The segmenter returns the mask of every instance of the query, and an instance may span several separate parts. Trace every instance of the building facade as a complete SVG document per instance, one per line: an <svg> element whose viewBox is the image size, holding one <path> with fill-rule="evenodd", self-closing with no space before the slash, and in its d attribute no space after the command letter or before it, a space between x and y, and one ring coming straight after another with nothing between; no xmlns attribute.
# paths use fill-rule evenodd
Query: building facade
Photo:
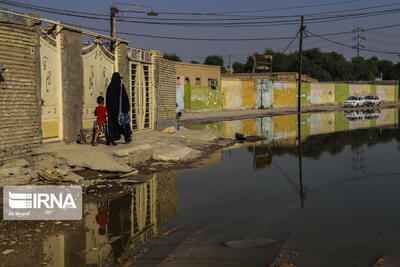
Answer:
<svg viewBox="0 0 400 267"><path fill-rule="evenodd" d="M146 130L160 130L176 124L176 77L175 66L173 62L163 59L161 51L139 49L129 46L128 40L116 39L115 51L104 43L113 39L103 35L84 31L75 27L56 22L43 28L40 18L0 8L0 63L5 71L2 75L4 80L0 82L0 141L1 145L0 164L6 160L20 157L30 152L44 142L63 141L67 143L82 142L91 142L95 125L94 109L97 105L96 100L98 96L106 96L107 87L114 72L120 73L131 102L131 126L133 131ZM96 39L88 44L83 44L82 39L85 34Z"/></svg>

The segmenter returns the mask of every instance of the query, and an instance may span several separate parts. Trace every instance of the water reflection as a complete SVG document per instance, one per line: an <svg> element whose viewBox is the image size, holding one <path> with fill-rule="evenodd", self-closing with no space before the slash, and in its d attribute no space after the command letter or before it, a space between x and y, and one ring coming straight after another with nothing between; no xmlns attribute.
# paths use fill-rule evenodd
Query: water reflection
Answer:
<svg viewBox="0 0 400 267"><path fill-rule="evenodd" d="M83 203L84 213L82 227L68 236L62 235L49 236L43 243L43 251L46 256L45 261L49 262L48 266L71 266L73 261L77 266L86 265L102 266L108 263L120 263L125 261L133 252L139 248L150 238L164 233L164 226L177 215L177 177L175 172L164 172L149 176L147 181L129 188L129 192L121 197L106 199L96 202Z"/></svg>
<svg viewBox="0 0 400 267"><path fill-rule="evenodd" d="M290 115L193 126L198 129L211 128L227 137L233 137L237 131L246 135L261 135L267 138L258 143L242 144L217 152L202 163L208 166L179 173L179 191L180 211L177 215L178 199L177 193L178 182L176 174L172 172L156 174L148 178L145 183L132 187L131 192L122 197L84 204L85 213L82 226L75 233L49 237L43 244L43 250L54 266L106 265L125 261L149 239L163 233L166 223L171 222L181 229L173 237L156 244L140 263L161 263L173 254L175 263L181 266L191 266L198 263L212 263L216 265L263 266L273 261L277 255L298 251L300 255L293 259L297 266L372 266L376 259L384 255L400 257L398 246L400 217L395 207L400 201L398 193L400 172L397 162L400 140L398 125L398 109L389 109L378 112L353 115L364 119L351 120L346 112ZM279 241L272 246L234 249L222 245L224 241L237 240L261 236Z"/></svg>
<svg viewBox="0 0 400 267"><path fill-rule="evenodd" d="M204 130L211 130L219 133L222 137L235 139L235 133L240 133L246 135L256 135L265 137L267 143L285 141L297 145L293 142L293 138L299 137L299 125L298 121L300 121L301 140L314 135L348 131L348 130L363 129L378 127L396 126L399 122L399 110L395 108L390 109L359 111L354 110L350 111L315 113L304 113L298 118L296 114L242 120L238 121L229 121L217 122L209 124L184 126L189 129Z"/></svg>

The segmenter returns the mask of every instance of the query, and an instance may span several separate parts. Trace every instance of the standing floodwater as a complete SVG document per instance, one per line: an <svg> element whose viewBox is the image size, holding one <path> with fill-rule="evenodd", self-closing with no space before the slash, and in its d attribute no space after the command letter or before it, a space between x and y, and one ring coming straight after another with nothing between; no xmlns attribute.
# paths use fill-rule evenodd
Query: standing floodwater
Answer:
<svg viewBox="0 0 400 267"><path fill-rule="evenodd" d="M36 238L36 247L26 247L27 254L37 255L41 262L45 262L50 266L111 266L118 263L127 266L265 266L274 262L281 261L299 266L373 266L376 261L383 257L399 263L400 215L397 208L400 203L400 166L398 162L400 151L400 131L398 127L398 109L364 112L359 111L330 113L302 114L301 119L301 152L297 135L297 116L293 115L223 122L188 127L200 129L211 129L226 137L233 137L235 133L263 136L265 140L255 143L244 143L215 153L198 168L177 172L156 173L143 178L144 183L130 186L130 190L121 196L87 200L83 206L84 212L83 221L73 225L74 231L54 232ZM14 262L11 254L2 258L8 267ZM12 237L3 232L2 237L11 241ZM17 224L21 229L26 225Z"/></svg>

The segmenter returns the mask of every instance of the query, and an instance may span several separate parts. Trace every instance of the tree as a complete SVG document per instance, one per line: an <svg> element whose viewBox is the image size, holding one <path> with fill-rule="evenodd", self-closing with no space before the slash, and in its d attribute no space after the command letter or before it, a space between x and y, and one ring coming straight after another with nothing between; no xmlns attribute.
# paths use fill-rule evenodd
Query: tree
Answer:
<svg viewBox="0 0 400 267"><path fill-rule="evenodd" d="M244 73L245 71L245 64L238 62L234 62L232 66L234 74L235 73Z"/></svg>
<svg viewBox="0 0 400 267"><path fill-rule="evenodd" d="M209 55L211 56L207 56L204 62L204 64L209 65L220 66L221 68L222 73L225 73L226 71L226 70L224 66L224 61L222 57L217 55Z"/></svg>
<svg viewBox="0 0 400 267"><path fill-rule="evenodd" d="M181 61L180 57L176 54L174 53L170 53L172 54L165 53L163 56L164 59L167 59L173 61L181 62Z"/></svg>
<svg viewBox="0 0 400 267"><path fill-rule="evenodd" d="M368 59L361 57L352 58L350 62L341 54L334 52L323 52L318 48L303 50L303 73L320 81L349 81L354 80L372 81L382 73L384 80L400 80L400 62L395 64L387 60L380 60L376 57L372 57ZM298 52L287 54L276 52L268 48L264 50L264 54L273 56L272 72L297 72L299 63L298 58ZM249 73L253 71L253 57L249 56L245 63L235 62L233 65L233 71L236 73Z"/></svg>
<svg viewBox="0 0 400 267"><path fill-rule="evenodd" d="M199 64L199 62L194 60L193 60L191 61L190 62L190 63L195 64Z"/></svg>

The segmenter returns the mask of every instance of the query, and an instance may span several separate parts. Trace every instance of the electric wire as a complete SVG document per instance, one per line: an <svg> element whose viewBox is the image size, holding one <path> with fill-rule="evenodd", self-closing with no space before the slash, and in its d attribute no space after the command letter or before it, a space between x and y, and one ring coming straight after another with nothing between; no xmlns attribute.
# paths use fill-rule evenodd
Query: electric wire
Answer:
<svg viewBox="0 0 400 267"><path fill-rule="evenodd" d="M134 23L153 24L159 25L182 26L214 27L225 27L234 26L238 27L251 26L265 26L269 24L277 26L278 23L285 23L281 25L285 25L298 24L297 20L260 21L244 22L239 23L237 22L211 23L169 23L154 21L155 20L149 21L127 20L128 17L118 17L116 20ZM74 11L70 10L50 8L16 2L14 1L2 0L0 3L17 6L23 8L36 9L43 12L49 12L61 15L100 20L109 20L108 15L102 14L82 12ZM306 19L306 23L314 23L328 21L336 21L340 19L346 19L350 18L353 19L365 16L381 15L400 12L400 9L393 9L389 10L384 10L372 12L351 14L346 14L335 16L321 17ZM350 10L351 11L358 10L362 10L385 7L389 6L400 5L400 3L394 3L392 4L375 6ZM343 13L349 10L341 10L339 11L305 14L307 16L311 16L325 14L331 14L337 12ZM297 17L300 15L292 15L288 16L270 16L270 18L275 17L275 18L290 17Z"/></svg>
<svg viewBox="0 0 400 267"><path fill-rule="evenodd" d="M308 33L314 36L325 40L336 44L342 46L354 49L356 47L332 40L325 37L321 35L316 34L309 31L305 31ZM400 55L400 52L397 52L383 51L367 48L360 48L360 50L362 50L366 51L379 53L393 55Z"/></svg>
<svg viewBox="0 0 400 267"><path fill-rule="evenodd" d="M300 31L296 31L298 32L296 34L286 47L281 53L282 53L284 54L290 47L294 41L295 40L296 40L298 35Z"/></svg>

